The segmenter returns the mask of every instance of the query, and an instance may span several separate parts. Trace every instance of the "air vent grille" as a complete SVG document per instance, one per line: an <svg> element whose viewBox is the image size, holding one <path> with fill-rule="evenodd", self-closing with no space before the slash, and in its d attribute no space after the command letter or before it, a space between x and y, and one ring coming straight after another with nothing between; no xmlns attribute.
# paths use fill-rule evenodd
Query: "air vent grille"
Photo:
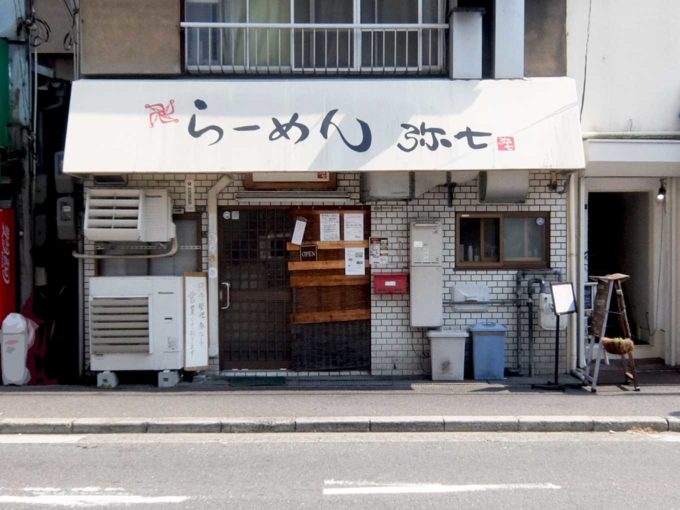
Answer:
<svg viewBox="0 0 680 510"><path fill-rule="evenodd" d="M110 297L106 298L92 297L90 304L90 338L92 354L119 353L150 353L149 306L149 297Z"/></svg>

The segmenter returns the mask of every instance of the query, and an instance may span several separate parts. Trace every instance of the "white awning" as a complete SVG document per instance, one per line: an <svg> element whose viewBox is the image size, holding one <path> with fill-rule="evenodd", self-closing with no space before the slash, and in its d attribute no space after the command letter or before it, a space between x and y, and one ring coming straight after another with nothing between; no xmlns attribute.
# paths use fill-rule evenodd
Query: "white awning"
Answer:
<svg viewBox="0 0 680 510"><path fill-rule="evenodd" d="M585 167L575 84L568 78L537 78L520 80L372 79L232 80L80 80L73 83L65 151L64 172L76 174L151 172L361 171L430 170L574 169Z"/></svg>

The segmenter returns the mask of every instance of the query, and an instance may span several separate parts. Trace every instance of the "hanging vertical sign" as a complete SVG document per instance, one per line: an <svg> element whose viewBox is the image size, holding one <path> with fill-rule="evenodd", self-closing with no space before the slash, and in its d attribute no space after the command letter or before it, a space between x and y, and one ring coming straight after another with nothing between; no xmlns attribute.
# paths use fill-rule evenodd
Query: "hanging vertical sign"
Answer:
<svg viewBox="0 0 680 510"><path fill-rule="evenodd" d="M0 209L0 324L8 314L16 311L16 286L15 275L16 271L15 258L15 215L13 209Z"/></svg>
<svg viewBox="0 0 680 510"><path fill-rule="evenodd" d="M208 349L208 316L207 293L207 275L203 273L184 273L185 347L185 355L184 370L189 371L205 370L209 368Z"/></svg>
<svg viewBox="0 0 680 510"><path fill-rule="evenodd" d="M185 212L196 212L195 197L195 183L194 179L185 179Z"/></svg>

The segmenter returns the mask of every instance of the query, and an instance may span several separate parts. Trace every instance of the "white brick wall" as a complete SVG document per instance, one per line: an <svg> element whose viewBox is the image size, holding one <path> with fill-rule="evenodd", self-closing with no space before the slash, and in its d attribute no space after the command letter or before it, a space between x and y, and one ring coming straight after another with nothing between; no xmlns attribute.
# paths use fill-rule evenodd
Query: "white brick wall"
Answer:
<svg viewBox="0 0 680 510"><path fill-rule="evenodd" d="M536 172L531 175L530 190L525 204L482 205L477 200L477 180L456 187L452 208L447 207L448 194L444 187L440 187L411 202L381 202L372 204L372 235L389 238L390 256L389 264L379 270L385 272L408 270L408 224L411 219L426 218L439 220L443 224L444 246L444 299L449 299L449 289L459 282L485 282L491 288L492 299L512 299L515 295L516 270L455 270L455 212L525 211L548 211L551 215L551 241L550 252L552 268L566 274L566 195L548 192L549 174ZM429 373L429 344L423 328L410 328L409 323L409 296L389 296L372 294L372 374L377 375L409 375ZM507 368L517 368L517 344L516 309L513 305L491 307L485 312L465 313L455 312L448 306L444 308L444 325L463 330L481 321L498 322L507 327L505 356ZM538 316L534 316L534 369L536 374L551 373L554 361L554 332L538 329ZM519 363L523 373L527 373L529 360L527 311L523 308L522 313ZM527 278L544 277L548 280L556 280L554 275L535 274L527 270ZM561 364L566 367L564 348L562 343ZM525 278L522 290L527 289Z"/></svg>
<svg viewBox="0 0 680 510"><path fill-rule="evenodd" d="M477 200L476 180L459 186L455 190L453 208L447 207L447 193L445 187L440 187L411 202L370 202L372 235L389 239L390 259L386 266L378 270L383 272L408 270L408 226L411 219L426 217L440 220L444 227L444 273L445 299L449 299L447 290L457 282L470 281L485 281L491 287L493 299L508 299L515 296L515 270L455 270L455 212L514 211L549 211L551 215L551 266L565 274L566 264L566 195L547 192L549 174L535 172L531 176L531 189L526 203L514 205L481 205ZM419 375L429 373L429 346L424 329L409 327L409 300L407 295L384 296L372 294L372 375ZM504 324L508 329L506 344L506 367L515 368L517 351L516 326L516 309L511 306L497 306L483 313L455 313L448 307L444 308L445 325L463 329L478 322L490 320ZM188 176L184 174L141 174L129 176L128 186L132 188L165 188L170 191L175 207L184 207L184 181ZM221 176L213 174L191 174L195 181L196 205L203 212L202 229L202 250L203 270L207 271L207 192ZM536 328L534 366L536 373L551 373L553 364L554 334ZM352 204L359 204L359 175L355 173L339 173L338 178L338 189L350 193ZM218 206L236 206L235 193L243 190L241 176L236 176L234 181L218 197ZM86 359L89 364L88 279L95 274L95 261L87 260L85 264ZM527 329L528 320L524 311L521 326L523 334L521 340L520 363L525 373L528 363ZM217 358L211 360L211 370L217 372L219 365ZM91 253L94 248L93 243L86 243L85 250ZM282 205L305 205L298 202Z"/></svg>

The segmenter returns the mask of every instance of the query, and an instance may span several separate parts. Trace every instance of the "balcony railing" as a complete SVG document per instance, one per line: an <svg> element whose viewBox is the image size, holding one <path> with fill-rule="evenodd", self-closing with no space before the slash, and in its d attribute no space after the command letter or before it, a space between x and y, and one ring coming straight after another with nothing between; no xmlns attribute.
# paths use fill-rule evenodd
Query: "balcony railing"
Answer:
<svg viewBox="0 0 680 510"><path fill-rule="evenodd" d="M445 73L446 24L320 24L298 23L239 23L183 22L185 53L185 68L187 72L199 74L272 74L359 75L391 74L396 75L440 75Z"/></svg>

